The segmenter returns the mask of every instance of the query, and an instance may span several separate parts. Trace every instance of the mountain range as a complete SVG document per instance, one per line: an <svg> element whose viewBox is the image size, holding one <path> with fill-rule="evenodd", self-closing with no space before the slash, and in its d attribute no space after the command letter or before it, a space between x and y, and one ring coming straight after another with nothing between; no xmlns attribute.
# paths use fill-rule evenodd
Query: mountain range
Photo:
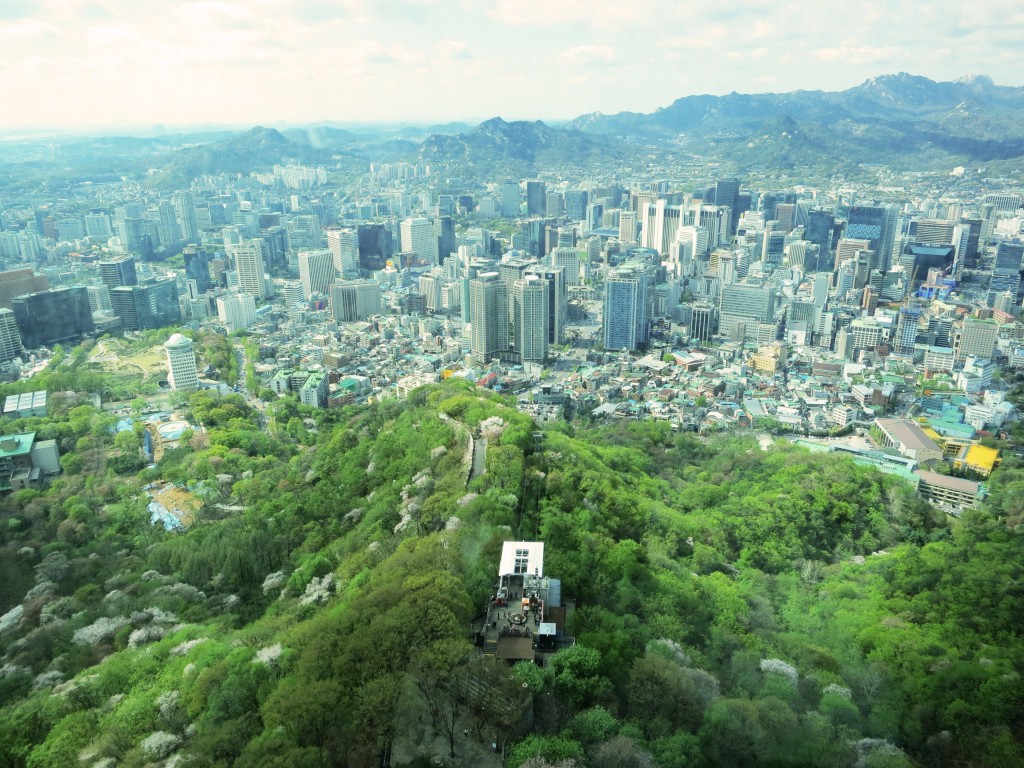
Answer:
<svg viewBox="0 0 1024 768"><path fill-rule="evenodd" d="M740 173L757 170L826 173L855 170L860 165L886 165L899 170L934 170L969 164L1012 173L1024 157L1024 88L995 85L989 77L974 74L949 83L901 73L872 78L849 90L687 96L653 112L590 113L560 125L492 118L474 127L459 123L430 126L358 126L350 130L337 124L283 129L257 127L245 132L210 131L145 138L117 137L83 137L30 142L7 141L0 148L0 187L35 181L127 175L163 186L179 185L203 173L241 173L267 169L287 158L315 164L339 164L355 172L371 161L415 161L447 166L463 177L491 178L502 173L526 175L547 169L642 168L654 163L669 165L683 155L719 163L722 169Z"/></svg>

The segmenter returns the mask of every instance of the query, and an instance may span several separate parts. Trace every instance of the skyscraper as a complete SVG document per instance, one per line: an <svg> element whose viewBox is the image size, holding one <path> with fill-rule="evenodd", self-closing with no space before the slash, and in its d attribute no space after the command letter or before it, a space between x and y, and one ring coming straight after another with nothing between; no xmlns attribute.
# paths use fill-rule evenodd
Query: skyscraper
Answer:
<svg viewBox="0 0 1024 768"><path fill-rule="evenodd" d="M114 313L121 320L124 330L150 330L178 324L181 320L180 308L176 283L174 279L152 279L140 285L115 287L109 290L111 306Z"/></svg>
<svg viewBox="0 0 1024 768"><path fill-rule="evenodd" d="M345 278L357 278L359 274L359 240L358 233L351 229L332 229L327 231L327 248L333 259L333 266L337 273Z"/></svg>
<svg viewBox="0 0 1024 768"><path fill-rule="evenodd" d="M548 351L548 282L535 275L529 275L513 283L513 291L515 342L516 351L522 361L534 361L546 359Z"/></svg>
<svg viewBox="0 0 1024 768"><path fill-rule="evenodd" d="M543 216L545 213L546 201L546 187L544 181L534 180L530 180L526 182L526 188L527 216Z"/></svg>
<svg viewBox="0 0 1024 768"><path fill-rule="evenodd" d="M20 334L14 312L10 309L0 307L0 363L6 363L21 354L23 348Z"/></svg>
<svg viewBox="0 0 1024 768"><path fill-rule="evenodd" d="M520 182L513 179L506 179L502 182L501 193L501 212L503 217L508 218L514 218L520 216Z"/></svg>
<svg viewBox="0 0 1024 768"><path fill-rule="evenodd" d="M400 235L402 251L415 253L418 258L430 264L438 264L438 239L434 232L434 228L428 219L420 217L402 220L400 230Z"/></svg>
<svg viewBox="0 0 1024 768"><path fill-rule="evenodd" d="M524 277L534 276L544 280L548 285L547 295L548 307L548 319L547 324L549 345L563 343L564 330L568 320L568 288L565 277L565 268L560 266L532 265L525 270Z"/></svg>
<svg viewBox="0 0 1024 768"><path fill-rule="evenodd" d="M327 296L336 276L336 263L332 251L327 249L319 249L310 251L299 251L298 256L298 262L300 279L304 295L307 300L315 293ZM328 232L328 239L330 243L332 233Z"/></svg>
<svg viewBox="0 0 1024 768"><path fill-rule="evenodd" d="M580 254L578 249L574 247L558 247L553 250L550 257L551 266L556 266L563 267L565 271L565 280L566 286L575 286L580 284Z"/></svg>
<svg viewBox="0 0 1024 768"><path fill-rule="evenodd" d="M642 268L631 265L617 268L608 275L605 282L605 290L603 318L604 328L604 348L609 351L634 350L640 345L648 341L647 294L647 277Z"/></svg>
<svg viewBox="0 0 1024 768"><path fill-rule="evenodd" d="M194 280L196 284L196 290L200 293L204 293L211 288L211 277L209 267L209 258L206 252L194 245L187 245L183 250L183 257L185 268L186 279Z"/></svg>
<svg viewBox="0 0 1024 768"><path fill-rule="evenodd" d="M381 299L380 284L371 280L349 280L335 282L330 288L331 310L333 319L337 322L352 322L364 320L374 315L381 313Z"/></svg>
<svg viewBox="0 0 1024 768"><path fill-rule="evenodd" d="M122 286L133 286L138 284L135 262L133 256L123 256L115 259L103 260L98 263L101 282L111 288Z"/></svg>
<svg viewBox="0 0 1024 768"><path fill-rule="evenodd" d="M873 261L869 268L887 271L890 267L898 220L898 210L892 206L854 206L846 208L847 219L844 237L869 240L869 250L874 251Z"/></svg>
<svg viewBox="0 0 1024 768"><path fill-rule="evenodd" d="M12 306L25 349L31 349L79 339L95 329L87 290L83 285L53 289L16 297L12 301Z"/></svg>
<svg viewBox="0 0 1024 768"><path fill-rule="evenodd" d="M730 237L736 233L736 226L740 215L739 206L739 183L737 179L718 180L715 187L715 204L718 206L724 206L729 207L727 232Z"/></svg>
<svg viewBox="0 0 1024 768"><path fill-rule="evenodd" d="M218 318L226 327L229 334L249 327L255 322L255 298L249 294L228 294L217 298Z"/></svg>
<svg viewBox="0 0 1024 768"><path fill-rule="evenodd" d="M188 338L179 333L175 333L164 343L167 359L169 383L172 390L186 390L195 389L198 384L198 379L196 359L192 341Z"/></svg>
<svg viewBox="0 0 1024 768"><path fill-rule="evenodd" d="M478 275L476 279L470 280L471 353L475 361L481 364L487 363L496 354L508 351L508 330L509 316L507 292L498 272L486 272Z"/></svg>
<svg viewBox="0 0 1024 768"><path fill-rule="evenodd" d="M256 299L262 299L265 295L265 264L262 249L258 242L248 241L231 246L231 250L234 256L238 279L238 287L241 292L251 295Z"/></svg>

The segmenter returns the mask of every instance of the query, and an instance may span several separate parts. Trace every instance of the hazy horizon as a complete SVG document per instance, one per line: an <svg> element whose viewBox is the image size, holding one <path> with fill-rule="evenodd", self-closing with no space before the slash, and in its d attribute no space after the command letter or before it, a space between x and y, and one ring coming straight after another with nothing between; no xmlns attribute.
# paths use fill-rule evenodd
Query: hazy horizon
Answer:
<svg viewBox="0 0 1024 768"><path fill-rule="evenodd" d="M543 4L535 0L498 0L489 7L432 0L398 0L383 7L359 0L304 2L300 0L195 0L171 6L116 0L7 0L0 8L0 71L8 104L0 117L0 131L74 133L119 130L233 129L256 125L475 123L487 118L565 120L591 112L652 111L686 95L847 89L875 76L905 71L943 82L972 73L985 74L1001 85L1024 85L1018 58L1024 43L1024 13L1017 4L999 0L969 10L950 2L872 2L844 9L809 4L754 2L741 10L649 0L628 5L604 0Z"/></svg>

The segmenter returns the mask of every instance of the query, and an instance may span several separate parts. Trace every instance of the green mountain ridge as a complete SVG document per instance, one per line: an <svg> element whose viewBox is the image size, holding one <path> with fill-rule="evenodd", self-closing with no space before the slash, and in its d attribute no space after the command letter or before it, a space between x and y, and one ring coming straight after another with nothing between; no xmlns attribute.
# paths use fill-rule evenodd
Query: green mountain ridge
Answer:
<svg viewBox="0 0 1024 768"><path fill-rule="evenodd" d="M333 411L313 411L289 399L271 402L269 435L242 397L193 394L186 409L208 427L137 476L119 474L112 461L132 440L112 437L101 411L55 399L52 417L10 423L59 440L69 470L45 493L23 491L0 500L0 544L5 578L0 620L0 765L355 766L445 764L499 766L489 741L497 738L510 766L816 766L1013 765L1021 760L1024 648L1019 631L1024 562L1016 505L1024 472L1012 459L993 476L990 507L953 522L926 505L898 480L830 455L811 454L782 442L766 452L744 434L702 440L651 421L596 429L556 422L542 432L504 398L454 380L418 390L408 399ZM504 667L473 650L469 626L493 593L502 540L543 540L546 571L576 603L565 630L577 643L538 666ZM185 534L150 526L143 485L179 482L203 501L198 523ZM467 434L487 435L486 473L466 483Z"/></svg>

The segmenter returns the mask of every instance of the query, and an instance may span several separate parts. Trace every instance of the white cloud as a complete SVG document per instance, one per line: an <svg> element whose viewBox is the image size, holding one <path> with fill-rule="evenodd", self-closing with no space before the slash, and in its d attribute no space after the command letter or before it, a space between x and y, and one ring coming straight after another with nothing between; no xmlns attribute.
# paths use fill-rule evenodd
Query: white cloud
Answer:
<svg viewBox="0 0 1024 768"><path fill-rule="evenodd" d="M874 64L893 60L899 53L898 49L890 47L878 48L870 46L861 46L857 47L841 46L842 47L824 48L816 50L813 54L822 62L835 62L851 64Z"/></svg>
<svg viewBox="0 0 1024 768"><path fill-rule="evenodd" d="M581 63L609 63L614 59L615 51L611 46L603 44L589 44L585 45L580 45L561 51L558 55L559 58L565 61Z"/></svg>

